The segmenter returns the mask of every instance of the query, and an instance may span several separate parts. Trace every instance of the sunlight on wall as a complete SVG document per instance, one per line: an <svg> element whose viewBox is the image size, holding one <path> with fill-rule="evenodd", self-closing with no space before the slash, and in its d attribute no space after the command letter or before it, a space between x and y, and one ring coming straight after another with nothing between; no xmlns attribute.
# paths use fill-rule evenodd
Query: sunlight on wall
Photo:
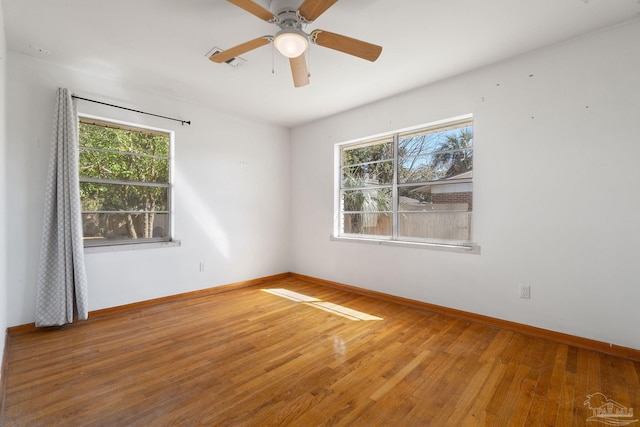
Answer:
<svg viewBox="0 0 640 427"><path fill-rule="evenodd" d="M185 212L191 215L193 219L201 228L203 233L213 244L224 257L230 259L230 243L229 238L221 226L218 220L200 196L196 192L193 187L179 172L175 172L174 182L180 182L180 186L179 190L180 198L184 198Z"/></svg>
<svg viewBox="0 0 640 427"><path fill-rule="evenodd" d="M262 289L262 291L306 305L341 316L354 321L362 321L383 320L382 318L378 317L329 302L324 301L286 289L280 288L275 289Z"/></svg>

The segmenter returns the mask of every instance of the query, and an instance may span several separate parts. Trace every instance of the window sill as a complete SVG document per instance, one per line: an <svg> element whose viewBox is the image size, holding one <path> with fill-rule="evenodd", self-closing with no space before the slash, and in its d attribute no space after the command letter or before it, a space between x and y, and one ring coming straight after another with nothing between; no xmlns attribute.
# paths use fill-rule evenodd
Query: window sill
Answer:
<svg viewBox="0 0 640 427"><path fill-rule="evenodd" d="M467 254L480 254L480 246L475 244L470 246L454 245L440 244L436 243L416 242L372 239L352 237L339 237L331 234L330 240L335 241L371 244L385 246L406 247L440 251L464 253Z"/></svg>
<svg viewBox="0 0 640 427"><path fill-rule="evenodd" d="M97 246L88 246L84 247L85 254L126 251L141 250L172 247L177 247L181 246L181 242L177 240L170 241L129 244L120 244Z"/></svg>

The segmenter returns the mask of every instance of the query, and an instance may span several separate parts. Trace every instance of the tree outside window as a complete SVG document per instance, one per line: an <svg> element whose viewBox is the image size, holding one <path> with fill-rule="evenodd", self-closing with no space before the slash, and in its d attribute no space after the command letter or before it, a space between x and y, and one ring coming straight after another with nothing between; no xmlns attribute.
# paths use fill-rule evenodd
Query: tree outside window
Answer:
<svg viewBox="0 0 640 427"><path fill-rule="evenodd" d="M140 243L152 241L169 241L171 236L170 205L171 196L170 173L170 157L171 137L169 133L85 118L81 118L79 125L80 156L79 163L83 226L85 245L99 245L125 243Z"/></svg>
<svg viewBox="0 0 640 427"><path fill-rule="evenodd" d="M340 146L341 173L340 192L340 218L339 235L346 236L350 235L405 241L428 241L462 244L471 243L472 186L473 170L473 124L469 120L402 133L395 133L379 139Z"/></svg>

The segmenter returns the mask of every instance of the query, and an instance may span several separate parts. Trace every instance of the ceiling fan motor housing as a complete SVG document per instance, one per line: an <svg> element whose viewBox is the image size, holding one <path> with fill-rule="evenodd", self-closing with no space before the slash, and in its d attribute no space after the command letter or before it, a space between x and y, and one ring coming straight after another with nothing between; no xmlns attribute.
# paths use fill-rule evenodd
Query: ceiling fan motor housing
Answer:
<svg viewBox="0 0 640 427"><path fill-rule="evenodd" d="M278 16L281 12L288 11L292 11L295 13L299 8L302 3L302 0L271 0L269 4L269 9L274 15Z"/></svg>
<svg viewBox="0 0 640 427"><path fill-rule="evenodd" d="M277 20L276 23L281 29L295 29L301 31L303 22L300 16L296 10L285 10L276 15Z"/></svg>

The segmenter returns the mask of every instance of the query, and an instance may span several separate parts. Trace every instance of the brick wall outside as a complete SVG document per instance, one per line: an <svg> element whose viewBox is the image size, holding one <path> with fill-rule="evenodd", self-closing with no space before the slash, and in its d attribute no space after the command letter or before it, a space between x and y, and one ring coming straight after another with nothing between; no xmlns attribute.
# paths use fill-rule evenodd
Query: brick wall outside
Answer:
<svg viewBox="0 0 640 427"><path fill-rule="evenodd" d="M473 211L472 206L472 192L458 192L456 193L432 193L432 203L437 205L438 204L453 204L464 203L468 205L468 210L469 212Z"/></svg>

